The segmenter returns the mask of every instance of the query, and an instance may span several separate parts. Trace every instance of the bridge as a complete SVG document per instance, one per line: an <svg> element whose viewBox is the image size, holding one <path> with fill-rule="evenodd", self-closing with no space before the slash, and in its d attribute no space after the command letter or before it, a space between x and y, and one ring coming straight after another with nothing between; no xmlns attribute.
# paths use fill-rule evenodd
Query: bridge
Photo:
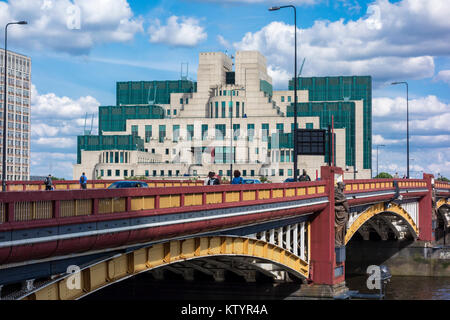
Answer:
<svg viewBox="0 0 450 320"><path fill-rule="evenodd" d="M248 281L255 281L258 272L280 281L296 278L303 282L301 292L306 296L335 297L345 291L345 249L335 247L335 185L343 176L343 169L335 167L321 167L321 180L309 182L206 186L202 182L182 181L152 181L151 188L105 189L110 182L95 181L85 190L78 190L77 181L57 183L55 191L43 191L37 182L15 182L8 185L9 191L0 194L0 297L4 299L55 300L80 299L96 291L144 272L152 272L155 277L163 278L165 269L180 274L188 280L194 279L194 271L208 274L216 281L224 281L225 272L233 272ZM345 193L350 209L345 238L345 244L357 233L367 239L369 230L375 230L383 240L392 235L397 239L409 238L428 243L435 241L435 211L442 207L450 207L450 184L434 180L432 175L424 174L422 179L381 179L345 181Z"/></svg>

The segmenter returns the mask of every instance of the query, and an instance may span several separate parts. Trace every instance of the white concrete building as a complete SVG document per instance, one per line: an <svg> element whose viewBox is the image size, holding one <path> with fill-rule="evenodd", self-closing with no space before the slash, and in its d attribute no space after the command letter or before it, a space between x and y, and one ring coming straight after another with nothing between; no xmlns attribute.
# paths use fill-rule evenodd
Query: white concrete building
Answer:
<svg viewBox="0 0 450 320"><path fill-rule="evenodd" d="M31 95L31 58L8 50L7 77L7 84L4 83L5 69L4 63L5 63L4 49L0 49L0 109L1 107L0 118L0 158L3 153L3 125L4 91L6 86L7 94L7 143L6 166L7 180L29 180L30 174L30 153L31 111L30 107ZM2 173L2 162L0 162L0 178Z"/></svg>
<svg viewBox="0 0 450 320"><path fill-rule="evenodd" d="M232 170L239 170L244 178L258 178L265 175L271 182L281 182L293 175L293 152L290 135L293 125L293 117L288 115L290 106L294 100L294 90L273 91L271 78L267 73L266 58L256 51L237 51L234 60L222 52L200 52L197 82L192 84L192 90L167 93L168 87L175 87L177 82L141 82L117 83L118 97L117 106L99 107L99 136L80 136L78 142L78 163L74 165L74 179L78 179L83 171L88 178L119 179L129 176L142 176L158 179L174 179L187 176L205 178L210 170L229 179L231 154L233 159ZM355 178L371 178L371 169L363 169L363 100L347 100L343 101L326 101L330 104L345 105L354 120L349 128L336 126L335 153L336 165L347 169L345 178L354 178L354 162L359 169ZM298 170L306 169L313 181L320 175L320 167L326 165L324 156L302 156L298 157ZM298 128L321 129L321 116L298 116ZM298 103L309 103L307 90L297 90ZM350 141L346 132L350 132L354 140L353 147L348 147ZM148 116L159 110L161 114L159 118ZM157 95L166 89L165 101ZM356 150L351 159L347 150ZM119 138L123 138L121 143L112 141ZM278 132L284 137L278 140Z"/></svg>

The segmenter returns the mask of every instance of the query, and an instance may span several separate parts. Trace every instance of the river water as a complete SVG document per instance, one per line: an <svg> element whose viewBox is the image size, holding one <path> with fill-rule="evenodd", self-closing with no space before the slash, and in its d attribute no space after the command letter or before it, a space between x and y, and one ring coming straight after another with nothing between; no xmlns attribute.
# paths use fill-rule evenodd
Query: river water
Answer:
<svg viewBox="0 0 450 320"><path fill-rule="evenodd" d="M428 277L396 276L392 276L389 282L386 286L385 293L385 300L450 300L450 277ZM362 293L378 293L378 290L371 290L367 289L367 276L362 276L346 275L346 283L350 290L356 290Z"/></svg>
<svg viewBox="0 0 450 320"><path fill-rule="evenodd" d="M219 300L223 299L240 300L277 300L290 299L289 294L298 290L300 283L286 283L274 284L265 277L256 283L247 283L238 277L228 278L226 282L218 283L206 277L196 277L196 281L186 281L179 277L169 276L163 281L155 280L148 272L100 290L84 298L88 300ZM417 277L393 276L385 289L385 300L450 300L450 278L436 277ZM350 290L370 294L377 294L380 290L367 290L367 276L346 275L346 285Z"/></svg>

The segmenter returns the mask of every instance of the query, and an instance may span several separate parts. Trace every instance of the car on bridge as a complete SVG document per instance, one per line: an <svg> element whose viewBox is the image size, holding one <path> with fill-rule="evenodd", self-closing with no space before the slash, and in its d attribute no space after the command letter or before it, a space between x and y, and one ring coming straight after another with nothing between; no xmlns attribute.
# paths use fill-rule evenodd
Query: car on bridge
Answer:
<svg viewBox="0 0 450 320"><path fill-rule="evenodd" d="M284 180L284 183L293 182L294 182L294 178L288 178Z"/></svg>
<svg viewBox="0 0 450 320"><path fill-rule="evenodd" d="M140 181L116 181L109 186L108 189L127 188L142 188L147 187L148 189L148 185L146 182Z"/></svg>
<svg viewBox="0 0 450 320"><path fill-rule="evenodd" d="M258 179L243 179L243 184L261 184L261 181Z"/></svg>

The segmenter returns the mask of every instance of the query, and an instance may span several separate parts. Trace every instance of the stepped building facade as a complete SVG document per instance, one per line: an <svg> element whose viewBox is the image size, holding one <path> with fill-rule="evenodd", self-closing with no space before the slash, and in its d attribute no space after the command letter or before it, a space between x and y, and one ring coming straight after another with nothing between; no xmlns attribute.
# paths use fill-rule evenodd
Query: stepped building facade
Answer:
<svg viewBox="0 0 450 320"><path fill-rule="evenodd" d="M371 178L371 76L300 78L291 80L287 90L277 91L272 89L272 78L268 75L266 58L257 51L238 51L233 59L221 52L200 52L196 83L188 80L164 81L140 81L120 82L116 83L116 106L99 106L99 134L78 136L77 161L73 169L74 180L84 171L89 179L122 179L133 176L141 176L153 179L179 179L183 177L194 177L205 178L210 170L227 179L236 168L246 178L266 176L271 182L281 182L293 176L293 104L294 98L293 81L298 81L298 128L327 129L333 122L335 135L334 144L335 165L346 168L346 178ZM327 165L329 154L328 150L325 156L298 156L298 170L306 169L313 180L320 176L320 166Z"/></svg>

